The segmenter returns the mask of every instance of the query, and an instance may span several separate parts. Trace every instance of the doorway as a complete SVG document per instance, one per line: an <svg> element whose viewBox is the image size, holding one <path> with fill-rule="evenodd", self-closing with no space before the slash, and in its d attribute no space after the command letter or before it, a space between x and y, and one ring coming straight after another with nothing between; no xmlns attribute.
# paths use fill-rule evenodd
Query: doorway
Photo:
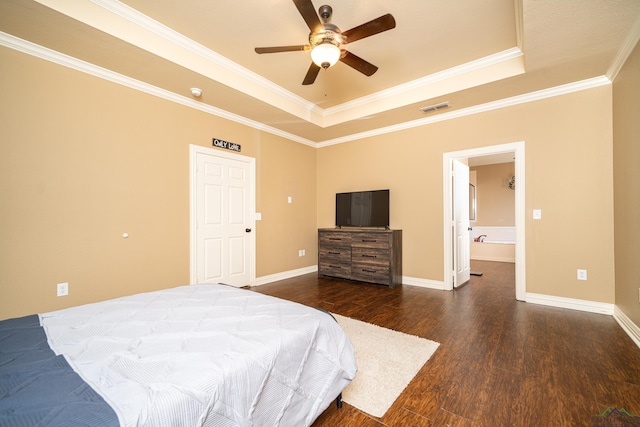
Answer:
<svg viewBox="0 0 640 427"><path fill-rule="evenodd" d="M190 192L191 196L190 235L191 239L190 258L190 283L222 283L238 287L254 285L255 278L255 159L245 156L204 147L190 145Z"/></svg>
<svg viewBox="0 0 640 427"><path fill-rule="evenodd" d="M515 255L516 263L516 287L515 292L517 300L525 301L526 292L525 235L525 145L522 141L517 142L446 153L443 154L443 188L444 222L444 290L450 290L454 289L454 278L456 273L454 257L458 252L455 236L456 235L455 224L453 220L453 162L476 157L512 153L515 158L515 215L516 237Z"/></svg>

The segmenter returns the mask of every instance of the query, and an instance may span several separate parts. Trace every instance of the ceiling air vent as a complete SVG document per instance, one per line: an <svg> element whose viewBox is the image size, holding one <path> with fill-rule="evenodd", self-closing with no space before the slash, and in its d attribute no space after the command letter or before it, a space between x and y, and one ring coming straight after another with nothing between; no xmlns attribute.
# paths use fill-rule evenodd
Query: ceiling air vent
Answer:
<svg viewBox="0 0 640 427"><path fill-rule="evenodd" d="M442 103L429 106L420 108L420 111L425 114L428 113L439 110L447 108L451 107L450 106L450 102L447 101Z"/></svg>

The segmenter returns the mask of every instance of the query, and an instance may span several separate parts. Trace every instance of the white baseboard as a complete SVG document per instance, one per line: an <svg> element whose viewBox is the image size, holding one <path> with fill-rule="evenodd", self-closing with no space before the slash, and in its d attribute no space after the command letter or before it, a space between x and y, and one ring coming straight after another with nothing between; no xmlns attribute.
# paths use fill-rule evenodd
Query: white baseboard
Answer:
<svg viewBox="0 0 640 427"><path fill-rule="evenodd" d="M306 274L310 273L317 272L318 268L317 264L308 267L277 273L270 275L258 277L255 282L253 286L258 286L270 283L277 281L295 277Z"/></svg>
<svg viewBox="0 0 640 427"><path fill-rule="evenodd" d="M615 305L613 317L622 328L636 344L640 348L640 327L633 322L625 313L616 306Z"/></svg>
<svg viewBox="0 0 640 427"><path fill-rule="evenodd" d="M403 276L402 279L402 284L407 285L427 288L441 290L445 290L445 283L442 281L438 281L426 279Z"/></svg>
<svg viewBox="0 0 640 427"><path fill-rule="evenodd" d="M318 271L318 265L313 265L315 266L306 267L299 269L282 272L256 278L255 284L252 286L258 286L278 281L283 280ZM440 281L402 276L402 283L405 285L415 286L440 290L445 290L444 282Z"/></svg>
<svg viewBox="0 0 640 427"><path fill-rule="evenodd" d="M531 303L555 307L565 308L588 312L602 314L613 315L614 311L614 304L611 304L563 297L532 293L525 293L525 300L527 303Z"/></svg>
<svg viewBox="0 0 640 427"><path fill-rule="evenodd" d="M511 257L507 257L485 256L481 256L475 255L470 259L472 260L487 261L504 262L511 263L516 263L515 258Z"/></svg>

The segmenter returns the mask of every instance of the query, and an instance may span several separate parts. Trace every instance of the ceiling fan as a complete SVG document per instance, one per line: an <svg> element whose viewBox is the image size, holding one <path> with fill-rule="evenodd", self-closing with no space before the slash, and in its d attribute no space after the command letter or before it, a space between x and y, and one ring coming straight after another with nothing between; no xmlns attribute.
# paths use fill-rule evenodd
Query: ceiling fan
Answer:
<svg viewBox="0 0 640 427"><path fill-rule="evenodd" d="M313 84L321 68L327 69L333 65L339 60L367 76L371 76L378 70L376 66L346 50L345 46L358 40L395 28L395 20L391 14L387 14L343 32L335 25L330 22L332 14L332 8L326 4L320 7L317 15L311 0L293 0L296 7L310 29L309 44L300 45L269 47L256 47L255 50L257 54L297 51L311 51L312 62L302 84L307 85Z"/></svg>

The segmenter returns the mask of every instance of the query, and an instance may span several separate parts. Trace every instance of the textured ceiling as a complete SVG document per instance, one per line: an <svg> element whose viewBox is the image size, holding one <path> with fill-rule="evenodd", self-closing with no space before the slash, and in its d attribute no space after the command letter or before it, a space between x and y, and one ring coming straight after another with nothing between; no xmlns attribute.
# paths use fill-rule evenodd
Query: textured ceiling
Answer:
<svg viewBox="0 0 640 427"><path fill-rule="evenodd" d="M201 87L204 94L195 100L207 107L249 120L307 143L321 143L388 126L395 126L425 117L418 108L449 100L451 108L429 114L436 115L608 74L625 43L637 41L640 11L639 0L474 0L456 1L434 0L382 0L372 1L342 0L333 4L333 22L344 31L385 14L393 14L397 24L396 28L347 45L347 49L379 67L379 71L369 78L342 63L322 71L311 87L300 84L310 64L309 54L304 51L258 55L253 47L307 44L309 30L291 0L153 0L39 0L0 1L0 29L4 46L12 46L17 38L87 62L180 96L191 98L189 87ZM324 2L313 1L316 11Z"/></svg>

